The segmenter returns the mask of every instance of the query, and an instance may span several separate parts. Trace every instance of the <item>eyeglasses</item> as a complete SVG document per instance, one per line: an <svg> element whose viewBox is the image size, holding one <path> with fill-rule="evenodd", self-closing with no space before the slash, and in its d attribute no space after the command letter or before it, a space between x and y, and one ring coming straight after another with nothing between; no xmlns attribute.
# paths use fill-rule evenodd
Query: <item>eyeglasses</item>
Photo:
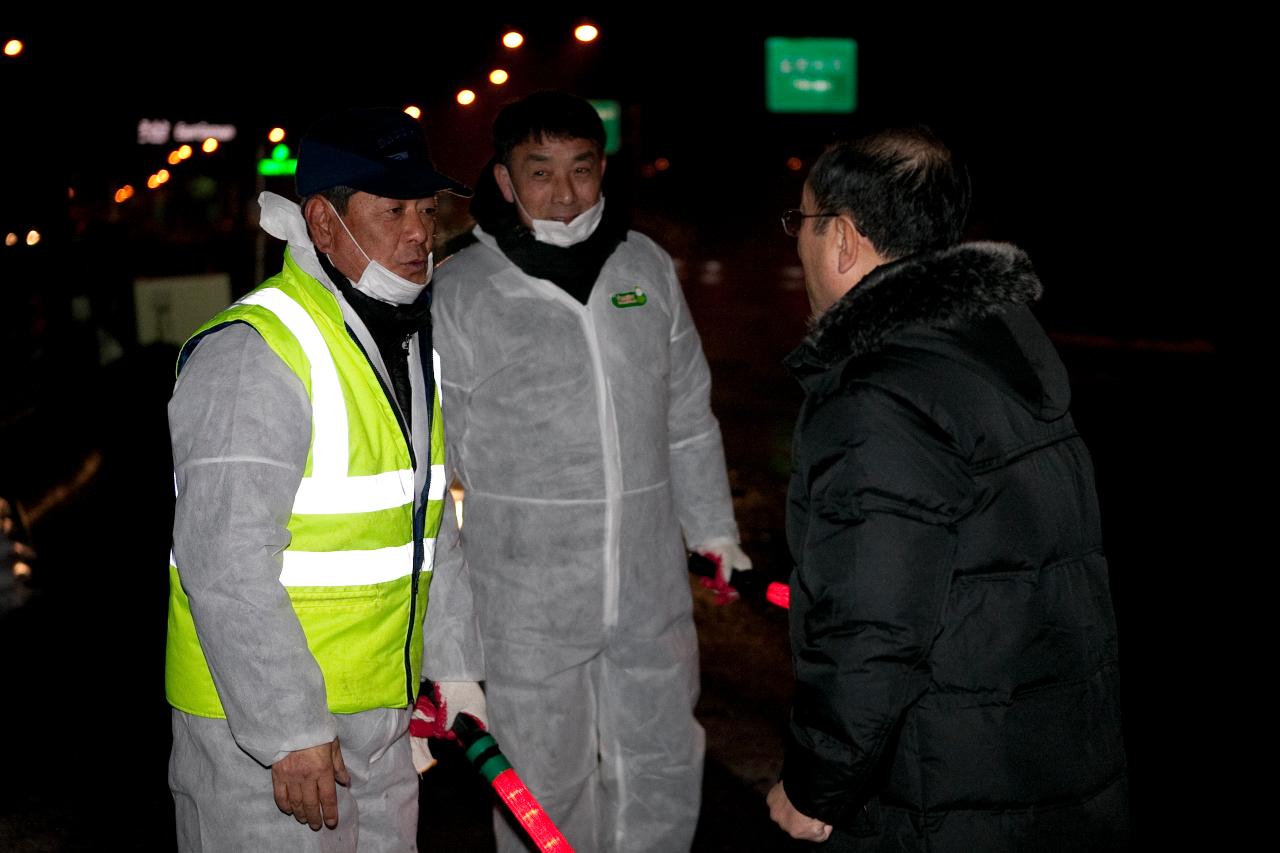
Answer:
<svg viewBox="0 0 1280 853"><path fill-rule="evenodd" d="M797 237L803 225L804 220L810 218L822 218L839 216L839 213L827 213L805 214L801 209L789 209L784 211L781 217L782 228L788 236Z"/></svg>

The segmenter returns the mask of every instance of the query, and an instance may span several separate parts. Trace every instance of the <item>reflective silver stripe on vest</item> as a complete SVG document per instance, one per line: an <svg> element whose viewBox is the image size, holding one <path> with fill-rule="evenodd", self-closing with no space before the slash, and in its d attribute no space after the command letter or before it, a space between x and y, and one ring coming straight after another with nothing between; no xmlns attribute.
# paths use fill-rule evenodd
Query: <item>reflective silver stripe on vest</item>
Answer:
<svg viewBox="0 0 1280 853"><path fill-rule="evenodd" d="M443 500L446 486L445 479L445 466L441 465L431 465L431 480L428 492L428 500Z"/></svg>
<svg viewBox="0 0 1280 853"><path fill-rule="evenodd" d="M349 436L346 407L335 362L315 322L305 310L286 294L276 288L265 288L245 296L241 303L261 306L275 314L297 339L311 365L312 443L312 475L302 478L292 510L300 514L341 514L382 510L401 506L413 500L413 471L409 469L364 476L348 476Z"/></svg>
<svg viewBox="0 0 1280 853"><path fill-rule="evenodd" d="M264 288L244 296L240 303L264 307L276 315L296 338L310 362L313 441L312 446L312 476L304 479L300 492L307 487L307 480L337 479L345 483L349 458L347 413L336 366L320 331L306 310L277 288Z"/></svg>
<svg viewBox="0 0 1280 853"><path fill-rule="evenodd" d="M401 546L355 552L309 552L290 549L283 552L283 565L280 582L287 587L362 586L395 580L410 574L413 561L413 542ZM425 564L430 566L433 559L435 540L424 540Z"/></svg>
<svg viewBox="0 0 1280 853"><path fill-rule="evenodd" d="M443 500L447 483L445 483L445 467L441 464L432 464L430 474L431 478L427 496L427 500ZM439 353L432 347L432 364L435 386L435 396L442 396L441 379L441 363ZM428 400L427 405L434 408L434 400ZM428 568L432 565L429 560L425 564ZM428 445L432 443L430 435L428 435Z"/></svg>
<svg viewBox="0 0 1280 853"><path fill-rule="evenodd" d="M336 365L316 322L298 303L278 289L265 288L247 295L240 303L259 306L275 314L297 340L310 364L312 420L311 474L302 478L292 506L294 514L351 514L390 509L414 502L414 475L411 468L362 476L348 476L350 436L345 402ZM410 575L413 567L413 542L398 546L371 550L323 552L288 549L283 552L280 582L286 586L360 586L386 582ZM433 553L433 543L428 543L428 554Z"/></svg>
<svg viewBox="0 0 1280 853"><path fill-rule="evenodd" d="M293 512L297 514L342 514L373 511L399 507L413 501L414 479L412 470L406 469L374 475L346 477L315 482L315 476L303 479L293 505Z"/></svg>

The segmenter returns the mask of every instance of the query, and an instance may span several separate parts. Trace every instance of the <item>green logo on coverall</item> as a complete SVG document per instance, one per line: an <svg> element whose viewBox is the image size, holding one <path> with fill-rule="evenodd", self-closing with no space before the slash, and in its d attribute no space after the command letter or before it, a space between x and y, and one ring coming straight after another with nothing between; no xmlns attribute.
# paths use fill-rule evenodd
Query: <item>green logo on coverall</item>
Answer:
<svg viewBox="0 0 1280 853"><path fill-rule="evenodd" d="M620 308L638 307L646 304L647 300L647 295L643 289L636 286L633 290L617 293L611 296L611 301L614 306Z"/></svg>

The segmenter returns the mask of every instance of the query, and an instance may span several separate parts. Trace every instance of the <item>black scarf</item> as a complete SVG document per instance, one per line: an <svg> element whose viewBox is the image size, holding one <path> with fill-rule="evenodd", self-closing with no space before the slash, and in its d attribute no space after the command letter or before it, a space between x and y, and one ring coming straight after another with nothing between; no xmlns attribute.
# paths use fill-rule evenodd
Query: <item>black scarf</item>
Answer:
<svg viewBox="0 0 1280 853"><path fill-rule="evenodd" d="M414 333L424 331L423 346L430 348L430 329L431 289L427 286L413 303L405 305L388 303L371 297L355 289L346 277L340 273L324 253L316 252L322 267L364 323L376 343L393 385L392 389L408 427L410 417L412 396L406 344Z"/></svg>
<svg viewBox="0 0 1280 853"><path fill-rule="evenodd" d="M491 161L481 173L471 205L471 214L484 231L493 236L505 256L528 275L551 281L585 306L601 270L620 242L626 239L628 225L625 215L615 207L606 206L601 222L592 235L582 242L569 247L558 247L537 241L532 231L521 223L515 204L505 201L497 185Z"/></svg>

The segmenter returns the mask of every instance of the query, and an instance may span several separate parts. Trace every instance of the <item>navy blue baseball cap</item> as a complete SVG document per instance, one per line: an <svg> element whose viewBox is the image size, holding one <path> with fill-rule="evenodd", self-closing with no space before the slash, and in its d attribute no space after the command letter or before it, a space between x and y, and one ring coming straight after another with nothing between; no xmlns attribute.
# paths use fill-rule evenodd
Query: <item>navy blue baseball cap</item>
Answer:
<svg viewBox="0 0 1280 853"><path fill-rule="evenodd" d="M415 119L395 108L371 108L347 111L326 116L315 123L301 140L295 177L297 192L303 198L337 186L346 186L378 196L397 199L425 198L443 190L465 197L473 195L470 188L436 170L430 158L424 131Z"/></svg>

